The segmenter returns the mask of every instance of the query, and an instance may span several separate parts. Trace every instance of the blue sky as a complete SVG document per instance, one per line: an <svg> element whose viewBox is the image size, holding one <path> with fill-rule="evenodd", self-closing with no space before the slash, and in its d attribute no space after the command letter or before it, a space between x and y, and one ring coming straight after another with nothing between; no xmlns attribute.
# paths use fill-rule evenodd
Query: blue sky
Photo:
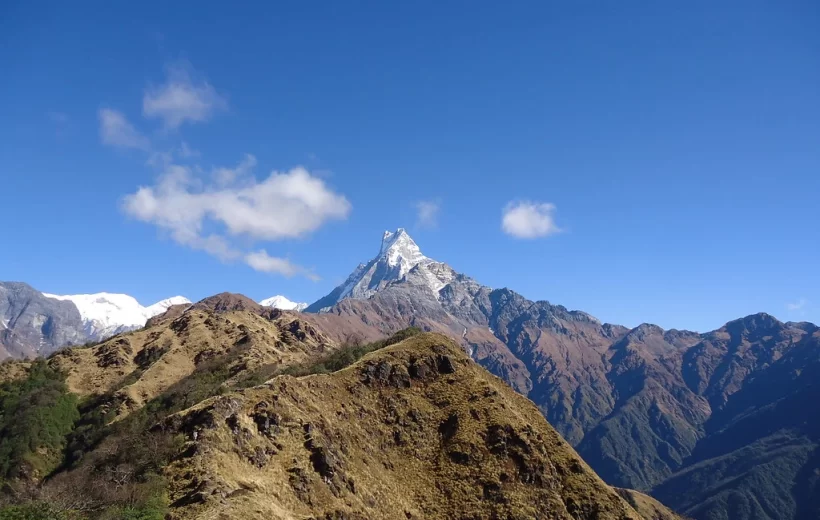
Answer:
<svg viewBox="0 0 820 520"><path fill-rule="evenodd" d="M5 2L0 8L0 143L0 218L3 228L0 280L22 280L51 293L126 292L146 304L177 293L196 299L221 291L241 292L257 299L280 293L308 303L332 290L358 263L376 255L383 230L406 227L425 253L486 284L587 311L610 322L708 330L742 315L765 310L784 320L820 320L819 228L820 144L820 6L815 2L743 2L514 2L324 2L261 3L240 8L224 3L91 3Z"/></svg>

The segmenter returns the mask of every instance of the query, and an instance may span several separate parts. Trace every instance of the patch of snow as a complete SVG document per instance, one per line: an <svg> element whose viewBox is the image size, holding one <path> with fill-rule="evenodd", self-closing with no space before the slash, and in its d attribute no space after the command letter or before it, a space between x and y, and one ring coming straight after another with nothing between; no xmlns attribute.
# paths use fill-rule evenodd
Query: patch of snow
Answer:
<svg viewBox="0 0 820 520"><path fill-rule="evenodd" d="M404 279L411 270L416 269L424 284L435 294L452 281L457 274L447 265L433 260L423 255L418 246L403 228L398 228L395 232L385 231L383 235L379 254L368 263L359 265L340 288L339 295L334 303L345 298L367 298L389 283Z"/></svg>
<svg viewBox="0 0 820 520"><path fill-rule="evenodd" d="M171 306L185 304L191 304L192 302L186 298L181 296L173 296L175 297L168 298L155 303L145 308L145 312L147 316L146 321L149 318L162 314L168 310Z"/></svg>
<svg viewBox="0 0 820 520"><path fill-rule="evenodd" d="M393 267L397 266L401 268L399 277L403 276L413 267L430 259L422 254L419 247L407 233L404 228L398 228L396 232L385 231L380 250L380 255L386 259L389 266Z"/></svg>
<svg viewBox="0 0 820 520"><path fill-rule="evenodd" d="M104 293L69 295L58 295L43 293L48 298L71 301L77 308L84 323L86 335L92 339L102 339L118 333L143 327L148 319L164 312L172 305L191 303L187 298L177 296L163 300L147 307L142 306L136 299L128 294Z"/></svg>
<svg viewBox="0 0 820 520"><path fill-rule="evenodd" d="M285 310L291 310L302 311L309 305L307 303L293 302L286 297L281 295L277 295L260 301L259 304L266 307L270 307Z"/></svg>

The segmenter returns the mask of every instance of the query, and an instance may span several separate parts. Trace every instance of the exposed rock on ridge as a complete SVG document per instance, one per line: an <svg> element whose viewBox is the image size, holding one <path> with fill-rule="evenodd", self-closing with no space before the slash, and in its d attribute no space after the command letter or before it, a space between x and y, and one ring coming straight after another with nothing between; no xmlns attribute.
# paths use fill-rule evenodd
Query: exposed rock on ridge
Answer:
<svg viewBox="0 0 820 520"><path fill-rule="evenodd" d="M262 386L210 400L167 419L165 427L189 436L199 432L188 457L171 465L174 518L238 517L247 518L497 518L636 519L640 516L598 478L547 423L532 404L469 360L460 348L442 335L423 335L374 353L348 369L327 376L279 377Z"/></svg>

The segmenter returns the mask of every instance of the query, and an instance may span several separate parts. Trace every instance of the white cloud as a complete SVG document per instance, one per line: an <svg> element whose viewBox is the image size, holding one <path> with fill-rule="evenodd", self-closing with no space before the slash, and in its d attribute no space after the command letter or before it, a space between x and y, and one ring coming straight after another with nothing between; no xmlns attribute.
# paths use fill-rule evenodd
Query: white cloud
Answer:
<svg viewBox="0 0 820 520"><path fill-rule="evenodd" d="M433 200L428 200L426 201L420 201L416 203L417 216L416 225L423 228L431 228L436 227L438 220L438 215L441 205L439 201Z"/></svg>
<svg viewBox="0 0 820 520"><path fill-rule="evenodd" d="M808 305L809 301L805 298L801 298L797 301L790 303L786 304L787 310L792 311L797 311L804 310L807 305Z"/></svg>
<svg viewBox="0 0 820 520"><path fill-rule="evenodd" d="M260 240L272 241L301 237L317 229L330 220L346 219L352 207L344 196L333 191L320 179L301 167L294 168L287 172L274 172L260 182L250 173L257 160L252 156L248 154L236 167L217 169L217 172L231 171L231 175L217 175L218 182L208 182L195 176L192 167L169 163L154 186L140 187L136 192L123 197L122 208L125 213L141 221L151 223L169 232L172 239L183 245L207 252L223 260L235 260L243 255L233 242L240 239L245 243ZM270 272L288 273L288 265L301 271L290 273L312 276L308 271L288 263L284 264L262 251L244 256L245 261L254 268ZM215 227L219 232L205 232Z"/></svg>
<svg viewBox="0 0 820 520"><path fill-rule="evenodd" d="M150 147L149 140L131 125L122 113L112 109L105 108L100 110L98 114L100 125L100 135L103 143L109 145L117 147L141 149L147 151Z"/></svg>
<svg viewBox="0 0 820 520"><path fill-rule="evenodd" d="M553 215L557 208L552 203L537 203L522 201L524 202L510 202L503 211L502 228L504 232L516 238L531 239L548 236L562 231L555 223Z"/></svg>
<svg viewBox="0 0 820 520"><path fill-rule="evenodd" d="M203 122L209 119L214 112L227 109L227 102L207 81L201 80L197 81L192 77L194 74L191 66L183 63L167 67L168 77L166 83L159 86L150 87L145 91L143 99L143 113L145 117L162 119L167 128L174 129L186 122Z"/></svg>
<svg viewBox="0 0 820 520"><path fill-rule="evenodd" d="M320 278L308 269L295 264L284 258L270 256L264 249L245 254L244 260L249 266L258 271L270 273L276 273L288 277L292 277L296 275L302 275L314 281L318 281Z"/></svg>

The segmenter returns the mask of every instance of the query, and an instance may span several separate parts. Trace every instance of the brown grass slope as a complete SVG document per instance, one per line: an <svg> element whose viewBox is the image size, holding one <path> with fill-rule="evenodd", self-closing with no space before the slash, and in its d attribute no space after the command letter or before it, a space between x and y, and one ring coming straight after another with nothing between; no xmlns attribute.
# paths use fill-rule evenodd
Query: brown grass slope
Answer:
<svg viewBox="0 0 820 520"><path fill-rule="evenodd" d="M604 484L547 422L532 403L476 364L450 339L440 334L424 334L370 354L352 366L332 374L300 377L279 376L262 385L208 400L172 416L156 427L183 434L188 440L182 454L165 470L170 482L173 518L266 518L388 519L429 518L478 518L635 519L641 517L613 489Z"/></svg>
<svg viewBox="0 0 820 520"><path fill-rule="evenodd" d="M286 366L303 361L309 357L339 346L336 342L299 318L299 314L260 308L252 310L240 305L233 307L224 305L226 298L209 302L213 297L188 308L181 314L171 309L164 319L157 319L149 326L141 330L117 336L92 347L66 349L54 355L49 361L50 365L66 374L66 382L71 391L81 396L97 395L112 392L120 407L120 417L140 407L189 375L206 362L223 362L229 365L229 373L238 376L265 365ZM230 295L233 302L241 295Z"/></svg>

